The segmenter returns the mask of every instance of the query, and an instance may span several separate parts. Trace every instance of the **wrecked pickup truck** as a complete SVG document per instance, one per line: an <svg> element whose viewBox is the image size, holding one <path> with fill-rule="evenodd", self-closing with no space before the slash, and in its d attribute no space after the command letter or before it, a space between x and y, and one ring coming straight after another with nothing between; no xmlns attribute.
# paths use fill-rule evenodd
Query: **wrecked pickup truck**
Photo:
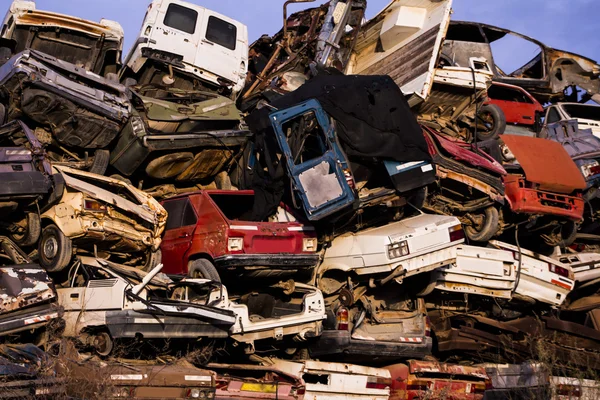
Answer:
<svg viewBox="0 0 600 400"><path fill-rule="evenodd" d="M49 158L56 165L60 164L86 170L103 175L108 165L109 151L105 149L116 137L130 117L131 109L127 88L67 62L34 50L26 50L13 57L0 68L0 84L3 90L0 94L0 122L26 117L37 124L36 135L47 148ZM94 151L93 157L87 153Z"/></svg>
<svg viewBox="0 0 600 400"><path fill-rule="evenodd" d="M263 107L252 112L246 121L257 136L260 159L270 165L255 164L255 176L266 175L260 172L266 166L268 173L263 183L253 182L255 191L264 191L265 184L285 186L281 178L284 167L291 181L289 194L298 208L302 207L309 220L316 221L337 213L338 219L360 208L376 206L397 210L435 181L435 170L421 129L411 112L398 86L388 76L349 76L320 74L296 90L270 102L270 107ZM273 136L277 143L271 146Z"/></svg>
<svg viewBox="0 0 600 400"><path fill-rule="evenodd" d="M149 195L122 181L66 167L55 166L54 170L60 174L65 184L63 190L42 210L41 221L43 227L38 245L38 249L40 264L49 271L54 272L60 271L69 266L74 253L79 252L124 260L124 263L141 266L148 271L160 262L160 242L168 214L161 205Z"/></svg>
<svg viewBox="0 0 600 400"><path fill-rule="evenodd" d="M198 181L204 182L220 173L229 169L252 134L243 125L241 115L232 100L211 92L175 89L157 89L150 87L136 86L132 88L133 115L129 123L125 125L115 145L111 150L110 165L123 175L133 180L148 180L160 184L168 180L174 181L179 185L187 182Z"/></svg>
<svg viewBox="0 0 600 400"><path fill-rule="evenodd" d="M102 19L98 23L62 14L47 11L37 10L35 2L28 0L13 0L2 23L0 38L0 65L13 55L27 49L36 50L66 61L86 70L102 76L116 76L121 64L121 56L124 34L122 27L118 22Z"/></svg>
<svg viewBox="0 0 600 400"><path fill-rule="evenodd" d="M58 305L57 296L54 285L47 273L38 265L33 263L29 257L14 243L6 237L0 237L0 335L12 334L17 332L32 331L43 328L50 323L55 323L63 312ZM59 328L61 323L56 323L55 327Z"/></svg>
<svg viewBox="0 0 600 400"><path fill-rule="evenodd" d="M267 279L292 275L298 272L308 272L318 264L316 231L312 226L301 223L289 213L282 209L282 220L261 221L254 218L253 208L259 200L252 191L226 191L206 190L171 198L161 203L168 213L164 237L161 244L161 251L164 258L170 260L163 272L221 281L220 275L255 277L261 278L263 282Z"/></svg>
<svg viewBox="0 0 600 400"><path fill-rule="evenodd" d="M534 39L512 31L480 23L457 21L451 21L442 48L441 57L451 65L466 67L470 66L472 58L482 58L488 61L489 65L485 67L494 74L494 81L520 86L528 91L542 104L561 100L568 101L570 96L566 95L566 89L577 86L587 92L584 101L594 98L600 99L600 65L595 61L583 56L551 48ZM502 70L495 59L492 46L501 45L502 41L529 51L522 52L529 58L524 65L512 72ZM577 90L572 90L573 95L577 99ZM531 52L537 53L534 57L530 58ZM476 70L480 66L474 65Z"/></svg>

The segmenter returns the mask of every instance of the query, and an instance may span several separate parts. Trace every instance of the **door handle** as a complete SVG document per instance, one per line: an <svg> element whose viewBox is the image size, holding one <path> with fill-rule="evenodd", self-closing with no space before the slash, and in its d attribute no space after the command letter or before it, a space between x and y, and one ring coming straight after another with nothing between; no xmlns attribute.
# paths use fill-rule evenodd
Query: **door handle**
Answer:
<svg viewBox="0 0 600 400"><path fill-rule="evenodd" d="M208 44L212 46L214 46L214 43L211 42L205 39L202 39L202 42Z"/></svg>

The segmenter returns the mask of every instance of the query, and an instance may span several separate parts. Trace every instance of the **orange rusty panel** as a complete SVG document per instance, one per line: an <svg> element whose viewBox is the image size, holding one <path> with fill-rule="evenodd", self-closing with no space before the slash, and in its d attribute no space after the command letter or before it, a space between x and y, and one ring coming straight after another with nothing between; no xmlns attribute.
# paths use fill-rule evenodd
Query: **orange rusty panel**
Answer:
<svg viewBox="0 0 600 400"><path fill-rule="evenodd" d="M585 189L586 185L584 177L565 149L559 143L544 139L513 135L503 135L502 139L514 155L524 171L527 180L540 185L540 189L560 193L568 194L578 189Z"/></svg>

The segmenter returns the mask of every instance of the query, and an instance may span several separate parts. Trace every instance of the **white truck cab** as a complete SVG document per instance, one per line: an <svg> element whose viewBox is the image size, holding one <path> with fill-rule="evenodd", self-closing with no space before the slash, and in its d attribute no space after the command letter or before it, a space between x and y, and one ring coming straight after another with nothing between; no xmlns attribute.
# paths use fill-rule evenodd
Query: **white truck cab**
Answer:
<svg viewBox="0 0 600 400"><path fill-rule="evenodd" d="M154 0L149 6L138 38L125 61L125 72L132 72L134 76L140 73L150 60L161 62L189 76L217 87L226 86L233 93L239 92L244 86L248 65L248 34L246 25L225 16L200 6L179 0ZM172 74L164 77L162 82L168 85L173 79Z"/></svg>

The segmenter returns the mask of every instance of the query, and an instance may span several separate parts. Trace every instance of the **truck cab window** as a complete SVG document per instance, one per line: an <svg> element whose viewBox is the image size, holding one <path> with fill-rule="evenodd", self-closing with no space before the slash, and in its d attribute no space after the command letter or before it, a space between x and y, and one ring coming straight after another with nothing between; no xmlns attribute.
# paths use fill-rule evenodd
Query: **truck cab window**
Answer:
<svg viewBox="0 0 600 400"><path fill-rule="evenodd" d="M206 39L230 50L235 50L237 38L237 30L236 26L211 15L208 21L206 36Z"/></svg>
<svg viewBox="0 0 600 400"><path fill-rule="evenodd" d="M191 34L195 33L196 24L198 16L198 13L194 10L175 4L169 4L164 20L165 25L178 30Z"/></svg>

